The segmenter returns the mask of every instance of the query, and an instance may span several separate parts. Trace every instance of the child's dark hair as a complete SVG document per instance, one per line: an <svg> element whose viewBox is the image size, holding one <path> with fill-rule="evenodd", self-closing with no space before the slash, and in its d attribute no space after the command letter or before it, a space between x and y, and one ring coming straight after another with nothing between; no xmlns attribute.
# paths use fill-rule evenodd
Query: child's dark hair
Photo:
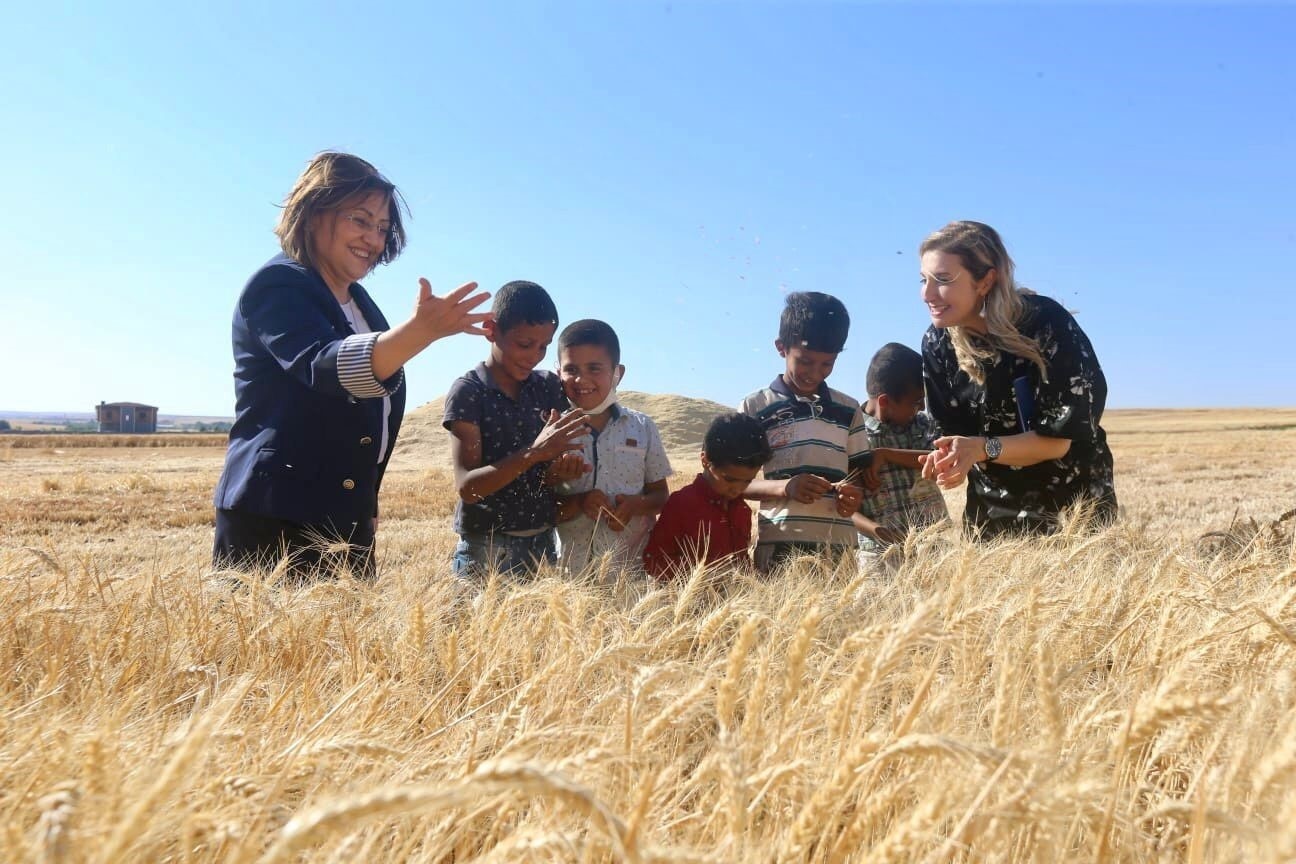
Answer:
<svg viewBox="0 0 1296 864"><path fill-rule="evenodd" d="M491 309L496 325L496 332L503 333L519 325L553 324L556 328L559 320L555 305L545 289L532 281L516 280L507 283L496 292Z"/></svg>
<svg viewBox="0 0 1296 864"><path fill-rule="evenodd" d="M830 295L819 292L795 292L788 295L780 320L779 338L785 349L800 347L814 351L837 354L843 350L847 337L850 323L849 314L841 301Z"/></svg>
<svg viewBox="0 0 1296 864"><path fill-rule="evenodd" d="M620 347L617 335L613 328L605 322L595 319L582 319L569 324L561 333L558 340L558 350L587 345L599 346L606 350L614 366L620 365Z"/></svg>
<svg viewBox="0 0 1296 864"><path fill-rule="evenodd" d="M717 466L728 465L755 468L761 467L772 458L772 450L762 425L756 418L740 413L730 413L715 418L708 429L704 441L704 452L711 464Z"/></svg>
<svg viewBox="0 0 1296 864"><path fill-rule="evenodd" d="M873 398L884 395L894 398L903 398L923 389L922 356L917 352L904 344L892 342L885 345L875 353L867 372L866 381L868 395Z"/></svg>

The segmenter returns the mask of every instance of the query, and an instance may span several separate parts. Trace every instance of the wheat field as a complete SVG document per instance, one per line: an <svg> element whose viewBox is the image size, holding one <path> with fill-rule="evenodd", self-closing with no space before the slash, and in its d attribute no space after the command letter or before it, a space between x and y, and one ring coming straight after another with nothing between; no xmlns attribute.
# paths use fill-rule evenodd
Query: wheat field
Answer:
<svg viewBox="0 0 1296 864"><path fill-rule="evenodd" d="M549 573L526 586L494 582L476 598L456 592L448 575L453 491L441 453L412 433L395 456L384 493L377 585L335 581L297 588L210 572L211 494L223 451L197 437L148 448L91 436L0 438L0 861L378 861L961 862L1290 861L1296 859L1296 539L1296 427L1296 410L1111 412L1108 418L1124 520L1105 533L975 547L948 528L912 538L904 561L886 579L828 570L809 558L767 582L715 571L663 588L609 575L606 583L572 583ZM696 471L696 443L671 441L677 488Z"/></svg>

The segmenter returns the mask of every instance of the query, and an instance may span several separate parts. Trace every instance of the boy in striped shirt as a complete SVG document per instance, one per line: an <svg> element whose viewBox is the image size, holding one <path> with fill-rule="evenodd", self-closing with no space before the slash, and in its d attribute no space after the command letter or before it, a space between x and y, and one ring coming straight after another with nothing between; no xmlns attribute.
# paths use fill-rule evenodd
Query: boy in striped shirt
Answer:
<svg viewBox="0 0 1296 864"><path fill-rule="evenodd" d="M785 370L768 386L744 398L739 410L761 421L774 454L764 468L764 476L750 485L745 496L760 503L756 567L767 572L797 555L829 552L835 560L854 552L858 534L850 518L860 504L862 490L854 479L862 476L871 456L859 402L825 383L848 336L850 316L839 299L819 292L798 292L787 295L775 347L785 362Z"/></svg>

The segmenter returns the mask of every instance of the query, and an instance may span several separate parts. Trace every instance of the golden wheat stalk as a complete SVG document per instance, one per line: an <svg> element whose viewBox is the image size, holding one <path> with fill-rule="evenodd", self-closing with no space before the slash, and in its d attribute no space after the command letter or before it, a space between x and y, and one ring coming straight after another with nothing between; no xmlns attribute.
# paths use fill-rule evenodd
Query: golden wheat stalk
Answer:
<svg viewBox="0 0 1296 864"><path fill-rule="evenodd" d="M590 817L593 823L601 828L619 859L635 862L639 860L637 848L624 846L628 828L608 806L589 790L541 767L504 761L493 761L481 764L471 776L451 785L388 787L318 805L291 818L280 831L278 838L260 859L262 864L285 860L306 846L358 822L382 816L393 816L463 805L487 796L511 795L531 795L559 800Z"/></svg>

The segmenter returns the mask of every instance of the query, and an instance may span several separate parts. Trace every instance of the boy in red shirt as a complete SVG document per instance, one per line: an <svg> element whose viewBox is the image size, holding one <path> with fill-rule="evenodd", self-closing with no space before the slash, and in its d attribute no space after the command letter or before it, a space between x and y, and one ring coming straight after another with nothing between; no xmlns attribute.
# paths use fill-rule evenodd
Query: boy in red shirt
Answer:
<svg viewBox="0 0 1296 864"><path fill-rule="evenodd" d="M750 551L752 510L742 499L743 492L773 455L761 423L750 415L734 413L720 416L713 421L706 434L701 459L703 470L690 485L672 494L655 524L644 552L644 567L650 575L667 580L698 565L711 565L721 562L739 566L751 564Z"/></svg>

